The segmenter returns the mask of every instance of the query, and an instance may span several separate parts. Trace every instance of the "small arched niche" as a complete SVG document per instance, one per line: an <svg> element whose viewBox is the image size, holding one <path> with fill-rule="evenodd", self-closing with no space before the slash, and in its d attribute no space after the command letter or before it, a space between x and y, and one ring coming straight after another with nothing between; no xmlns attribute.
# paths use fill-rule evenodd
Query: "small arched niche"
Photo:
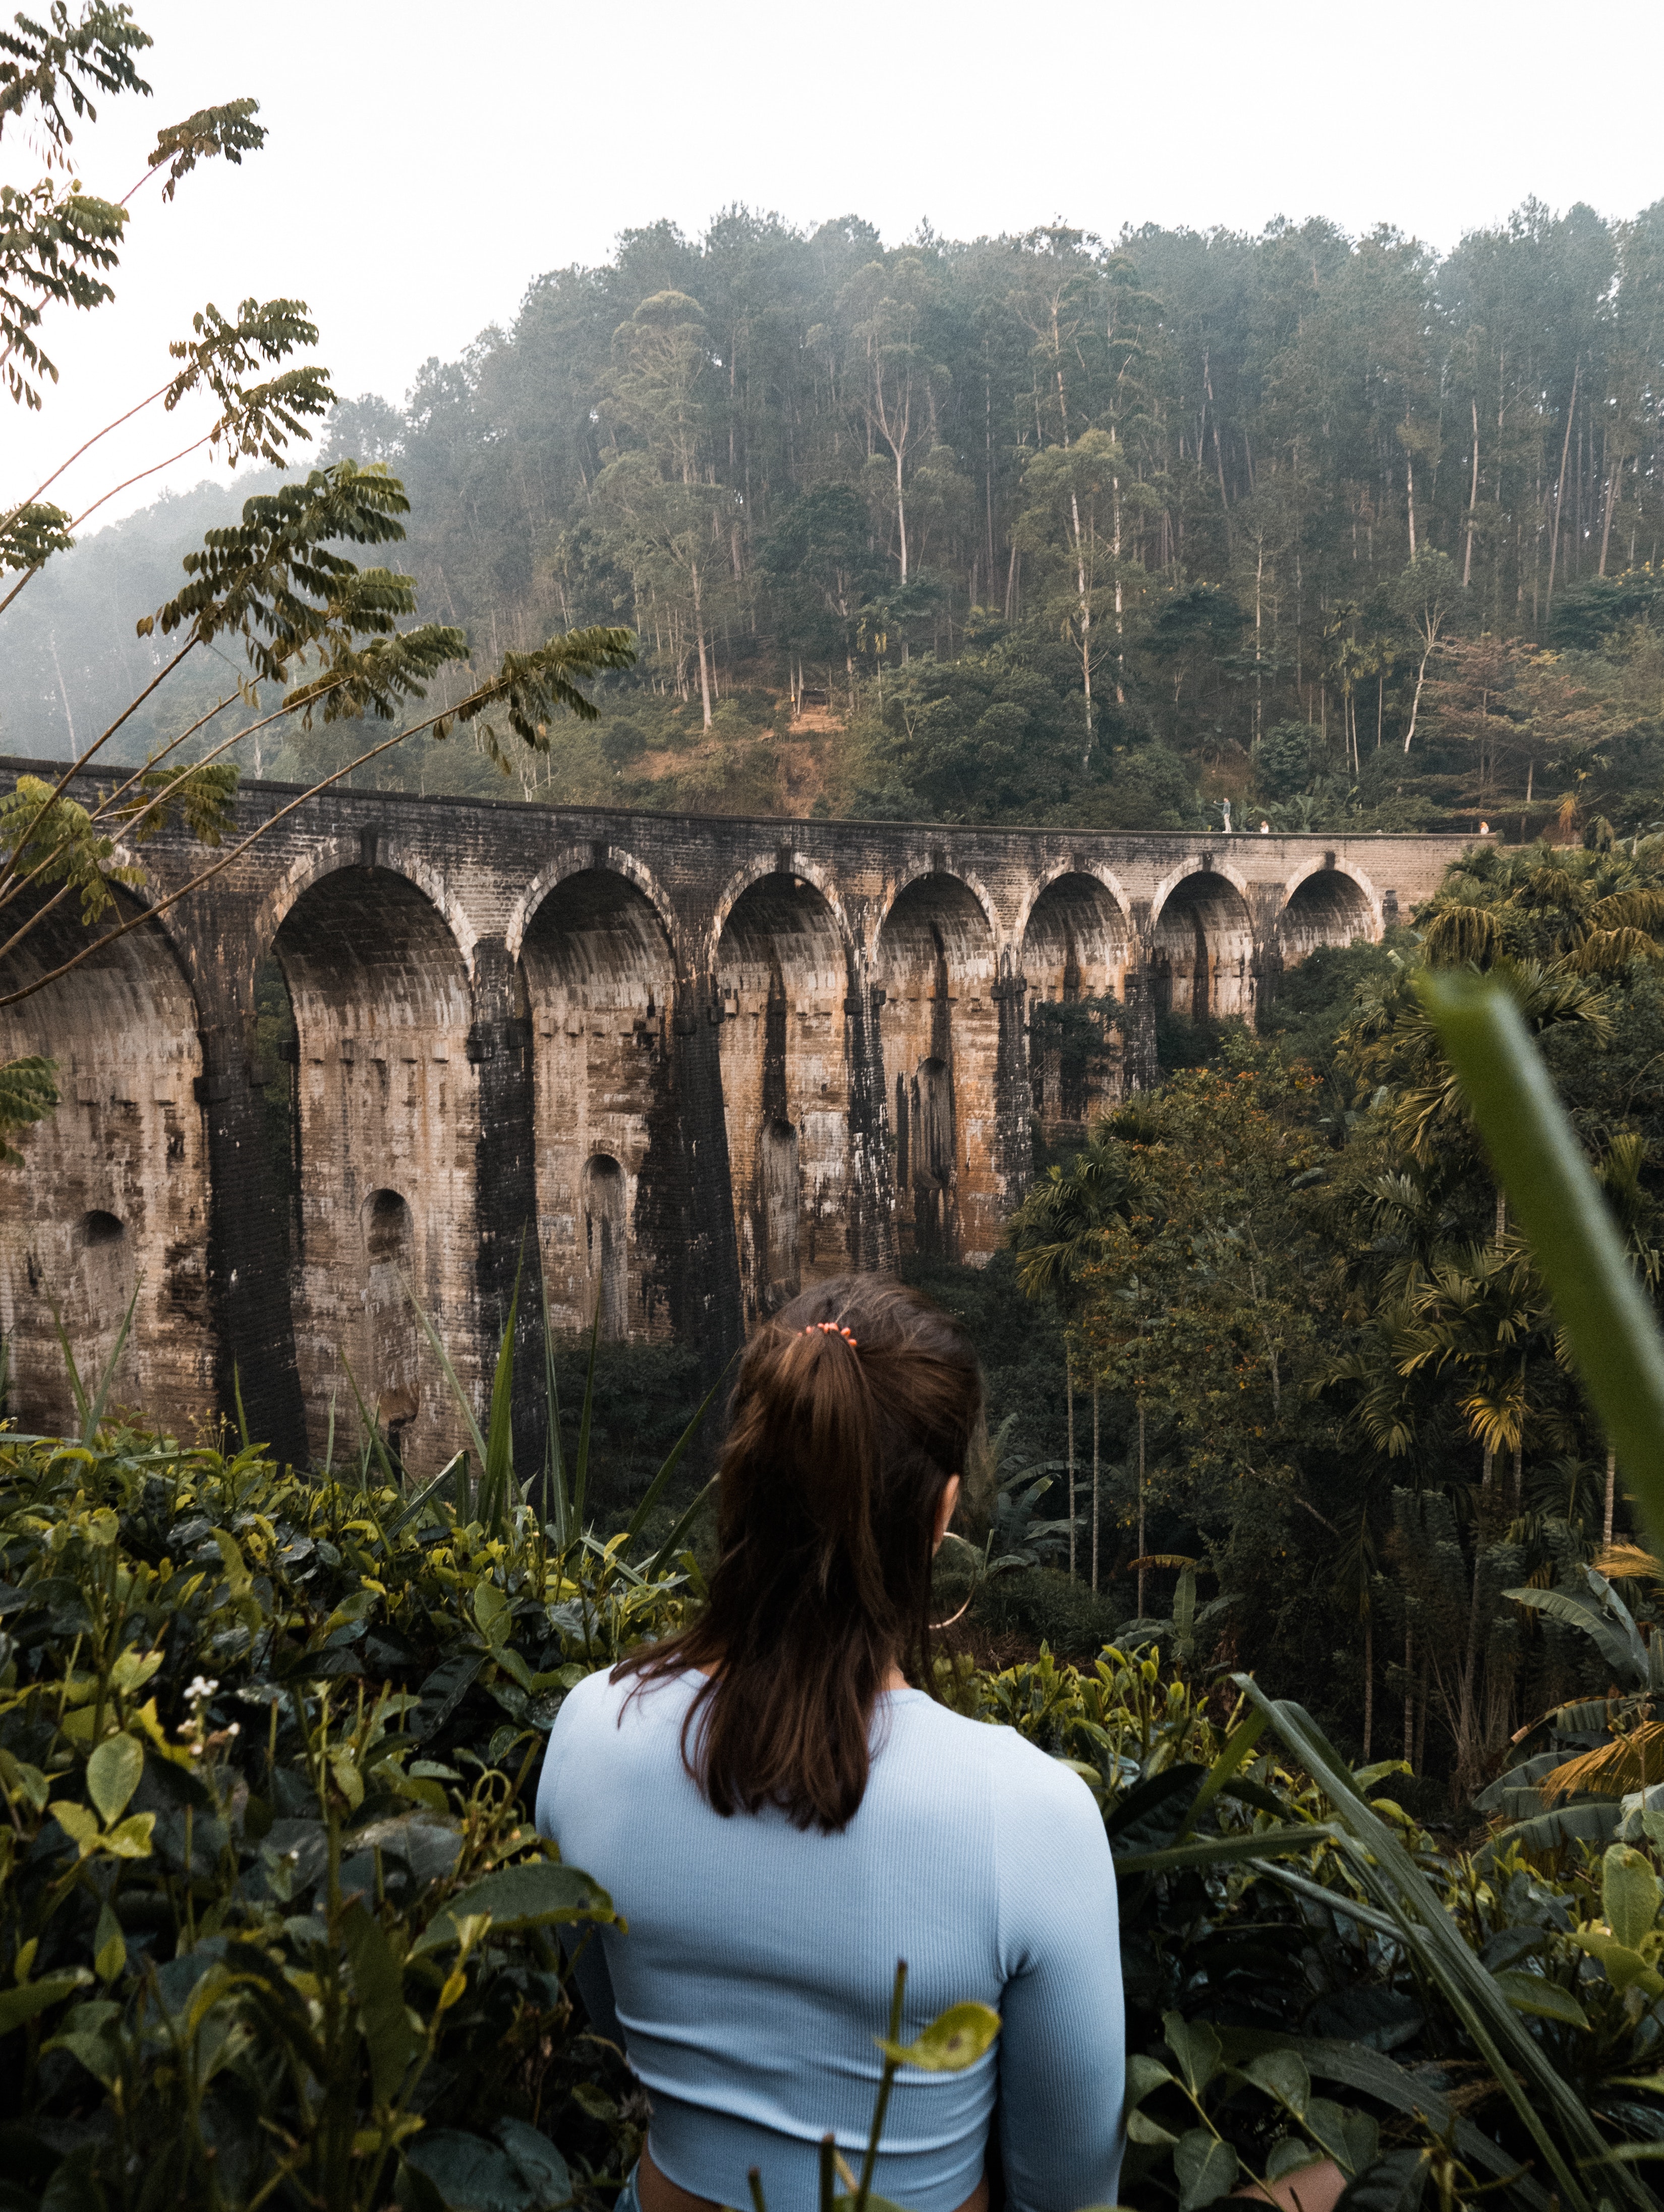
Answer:
<svg viewBox="0 0 1664 2212"><path fill-rule="evenodd" d="M670 944L654 905L634 883L616 871L596 868L569 875L552 890L531 919L522 948L522 975L532 1031L535 1146L539 1232L551 1317L557 1328L583 1332L590 1328L599 1285L597 1237L604 1234L609 1254L601 1328L611 1339L661 1335L671 1329L685 1231L677 1120L672 1094L671 1023L675 1000L675 967ZM597 1180L613 1178L604 1194Z"/></svg>
<svg viewBox="0 0 1664 2212"><path fill-rule="evenodd" d="M1252 1023L1255 993L1252 923L1245 900L1227 878L1205 870L1182 878L1168 895L1156 922L1153 947L1157 1004L1160 1009L1195 1021L1231 1019Z"/></svg>
<svg viewBox="0 0 1664 2212"><path fill-rule="evenodd" d="M365 1297L367 1365L358 1383L366 1403L394 1449L402 1453L404 1437L422 1409L421 1335L408 1291L416 1264L415 1226L410 1206L400 1192L380 1188L369 1194L362 1210L367 1278Z"/></svg>
<svg viewBox="0 0 1664 2212"><path fill-rule="evenodd" d="M1122 1042L1114 1007L1123 998L1128 939L1120 909L1105 885L1084 872L1068 872L1047 885L1035 902L1023 936L1022 971L1028 986L1029 1074L1035 1109L1047 1134L1054 1139L1083 1125L1120 1099L1122 1089Z"/></svg>
<svg viewBox="0 0 1664 2212"><path fill-rule="evenodd" d="M1277 916L1276 946L1282 966L1291 967L1320 946L1345 946L1360 939L1372 942L1375 934L1369 902L1357 882L1341 870L1326 867L1303 879Z"/></svg>
<svg viewBox="0 0 1664 2212"><path fill-rule="evenodd" d="M599 1335L608 1342L622 1341L627 1334L629 1306L626 1179L619 1160L608 1154L594 1154L586 1161L581 1176L581 1200L585 1250L592 1316L598 1317Z"/></svg>
<svg viewBox="0 0 1664 2212"><path fill-rule="evenodd" d="M799 1230L802 1207L801 1204L799 1134L789 1121L774 1120L766 1122L762 1133L760 1162L768 1301L771 1310L789 1301L800 1286Z"/></svg>
<svg viewBox="0 0 1664 2212"><path fill-rule="evenodd" d="M722 1020L720 1050L744 1311L748 1327L786 1302L804 1283L837 1273L849 1264L845 1222L848 1165L848 1079L844 1029L850 967L843 933L829 902L815 886L784 870L758 878L735 901L719 938L716 988Z"/></svg>
<svg viewBox="0 0 1664 2212"><path fill-rule="evenodd" d="M993 1104L997 1083L998 1019L993 990L997 970L994 934L981 902L963 879L939 871L909 883L898 893L878 933L876 975L884 994L879 1021L887 1095L894 1097L893 1151L900 1249L953 1258L984 1259L999 1240L1001 1208Z"/></svg>

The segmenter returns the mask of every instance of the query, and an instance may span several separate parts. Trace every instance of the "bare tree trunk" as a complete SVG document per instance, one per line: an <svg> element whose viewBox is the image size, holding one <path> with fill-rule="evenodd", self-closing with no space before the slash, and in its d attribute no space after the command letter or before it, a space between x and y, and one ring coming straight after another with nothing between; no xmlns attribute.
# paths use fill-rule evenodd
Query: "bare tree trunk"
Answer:
<svg viewBox="0 0 1664 2212"><path fill-rule="evenodd" d="M1081 645L1085 720L1085 739L1083 755L1083 767L1090 763L1093 736L1093 717L1091 692L1090 604L1086 581L1078 495L1072 488L1071 494L1072 517L1076 554L1078 595L1080 611ZM1060 393L1063 388L1060 372Z"/></svg>
<svg viewBox="0 0 1664 2212"><path fill-rule="evenodd" d="M1479 461L1479 443L1477 410L1477 396L1472 394L1473 450L1473 465L1462 582L1464 589L1467 588L1470 581Z"/></svg>
<svg viewBox="0 0 1664 2212"><path fill-rule="evenodd" d="M700 574L697 563L692 563L690 572L695 610L703 727L708 730L713 723L711 690L707 657L705 626L703 623Z"/></svg>
<svg viewBox="0 0 1664 2212"><path fill-rule="evenodd" d="M1065 1347L1067 1439L1067 1506L1069 1560L1069 1573L1072 1582L1077 1578L1077 1534L1075 1522L1075 1440L1072 1356L1066 1335Z"/></svg>
<svg viewBox="0 0 1664 2212"><path fill-rule="evenodd" d="M1568 407L1562 457L1553 507L1550 564L1544 609L1545 620L1552 610L1567 464L1574 417L1581 367L1581 358L1575 363L1573 385Z"/></svg>
<svg viewBox="0 0 1664 2212"><path fill-rule="evenodd" d="M1404 1741L1404 1756L1406 1763L1413 1766L1415 1753L1415 1680L1413 1672L1413 1635L1406 1618L1405 1645Z"/></svg>
<svg viewBox="0 0 1664 2212"><path fill-rule="evenodd" d="M1137 1611L1139 1620L1145 1619L1145 1586L1146 1570L1143 1563L1146 1553L1145 1491L1145 1452L1146 1409L1141 1399L1139 1407L1139 1556L1140 1563L1138 1571L1137 1594Z"/></svg>
<svg viewBox="0 0 1664 2212"><path fill-rule="evenodd" d="M1092 1389L1092 1502L1090 1586L1094 1595L1097 1592L1099 1584L1100 1506L1100 1405L1098 1383L1095 1376Z"/></svg>
<svg viewBox="0 0 1664 2212"><path fill-rule="evenodd" d="M1612 1542L1614 1515L1616 1459L1615 1453L1609 1446L1606 1456L1606 1479L1603 1519L1603 1544L1609 1547Z"/></svg>
<svg viewBox="0 0 1664 2212"><path fill-rule="evenodd" d="M1406 492L1409 550L1412 562L1417 558L1417 539L1414 501L1413 472L1413 455L1406 447Z"/></svg>
<svg viewBox="0 0 1664 2212"><path fill-rule="evenodd" d="M1605 576L1611 532L1618 487L1625 456L1620 455L1608 471L1607 495L1602 533L1598 573L1600 577Z"/></svg>
<svg viewBox="0 0 1664 2212"><path fill-rule="evenodd" d="M1372 1609L1366 1607L1364 1617L1364 1665L1365 1672L1362 1753L1363 1763L1367 1765L1370 1761L1372 1738L1374 1692L1373 1621Z"/></svg>

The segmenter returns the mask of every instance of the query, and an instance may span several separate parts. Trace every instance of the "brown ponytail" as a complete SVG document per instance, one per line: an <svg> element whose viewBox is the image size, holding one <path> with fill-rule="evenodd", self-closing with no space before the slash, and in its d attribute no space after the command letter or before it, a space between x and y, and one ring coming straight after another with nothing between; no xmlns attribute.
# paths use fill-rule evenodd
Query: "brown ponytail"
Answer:
<svg viewBox="0 0 1664 2212"><path fill-rule="evenodd" d="M929 1601L935 1520L944 1482L962 1469L981 1413L982 1385L975 1356L961 1327L921 1295L880 1275L845 1276L806 1291L757 1330L744 1356L720 1468L719 1552L706 1608L689 1629L626 1660L614 1672L646 1684L688 1669L711 1669L683 1723L683 1759L720 1814L779 1806L799 1827L841 1830L859 1808L868 1780L868 1731L875 1702L893 1665L916 1687L932 1689Z"/></svg>

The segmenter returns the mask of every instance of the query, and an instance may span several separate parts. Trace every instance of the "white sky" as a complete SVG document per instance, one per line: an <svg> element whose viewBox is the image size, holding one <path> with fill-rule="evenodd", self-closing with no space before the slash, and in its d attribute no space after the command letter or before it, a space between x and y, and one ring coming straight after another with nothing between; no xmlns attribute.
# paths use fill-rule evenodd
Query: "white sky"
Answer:
<svg viewBox="0 0 1664 2212"><path fill-rule="evenodd" d="M604 258L617 231L669 215L691 234L735 199L804 224L856 211L896 243L926 217L945 236L1018 229L1059 216L1108 235L1130 221L1255 229L1275 215L1327 214L1355 231L1384 218L1443 247L1533 194L1558 208L1579 198L1625 216L1663 196L1664 7L1656 0L1612 0L1586 20L1540 0L1412 0L1373 10L1327 0L1194 0L1184 9L1111 0L1062 10L988 0L896 0L871 13L734 0L575 7L535 0L135 0L155 44L142 64L155 98L111 101L76 146L88 188L118 198L139 174L156 129L205 104L254 94L271 137L242 168L199 168L167 207L153 184L140 197L114 303L88 317L57 313L42 335L63 374L39 416L5 409L2 496L8 506L100 425L167 378L166 345L206 300L229 313L243 296L298 295L311 304L337 391L401 398L424 357L453 357L486 324L510 319L530 279L552 266ZM153 410L64 477L50 496L76 508L187 441L191 427ZM112 501L100 522L206 472L199 456ZM35 167L9 136L0 179L26 185Z"/></svg>

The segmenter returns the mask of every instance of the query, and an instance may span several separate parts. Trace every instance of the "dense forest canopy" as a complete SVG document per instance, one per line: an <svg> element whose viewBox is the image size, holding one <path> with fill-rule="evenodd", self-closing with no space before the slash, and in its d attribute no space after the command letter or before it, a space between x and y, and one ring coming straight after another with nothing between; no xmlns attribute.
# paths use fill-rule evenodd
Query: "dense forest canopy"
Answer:
<svg viewBox="0 0 1664 2212"><path fill-rule="evenodd" d="M1233 799L1289 826L1461 824L1509 805L1546 814L1568 795L1591 811L1664 808L1661 738L1664 201L1628 222L1530 204L1442 258L1388 227L1353 240L1327 221L1272 223L1260 236L1140 228L1108 243L1068 227L962 243L921 232L895 249L853 216L805 233L735 206L693 242L667 222L623 234L610 264L550 272L458 362L428 362L402 408L370 396L337 410L326 455L389 463L413 496L410 562L427 614L465 626L481 651L540 640L552 625L628 621L644 648L598 732L569 732L540 773L556 798L962 817L1051 817L1103 827L1190 826ZM67 726L124 703L149 650L130 636L213 494L133 517L42 578L18 617L3 719L11 750L62 750ZM397 773L428 788L489 787L496 772L475 757L416 744ZM293 745L276 773L318 766L332 738Z"/></svg>

